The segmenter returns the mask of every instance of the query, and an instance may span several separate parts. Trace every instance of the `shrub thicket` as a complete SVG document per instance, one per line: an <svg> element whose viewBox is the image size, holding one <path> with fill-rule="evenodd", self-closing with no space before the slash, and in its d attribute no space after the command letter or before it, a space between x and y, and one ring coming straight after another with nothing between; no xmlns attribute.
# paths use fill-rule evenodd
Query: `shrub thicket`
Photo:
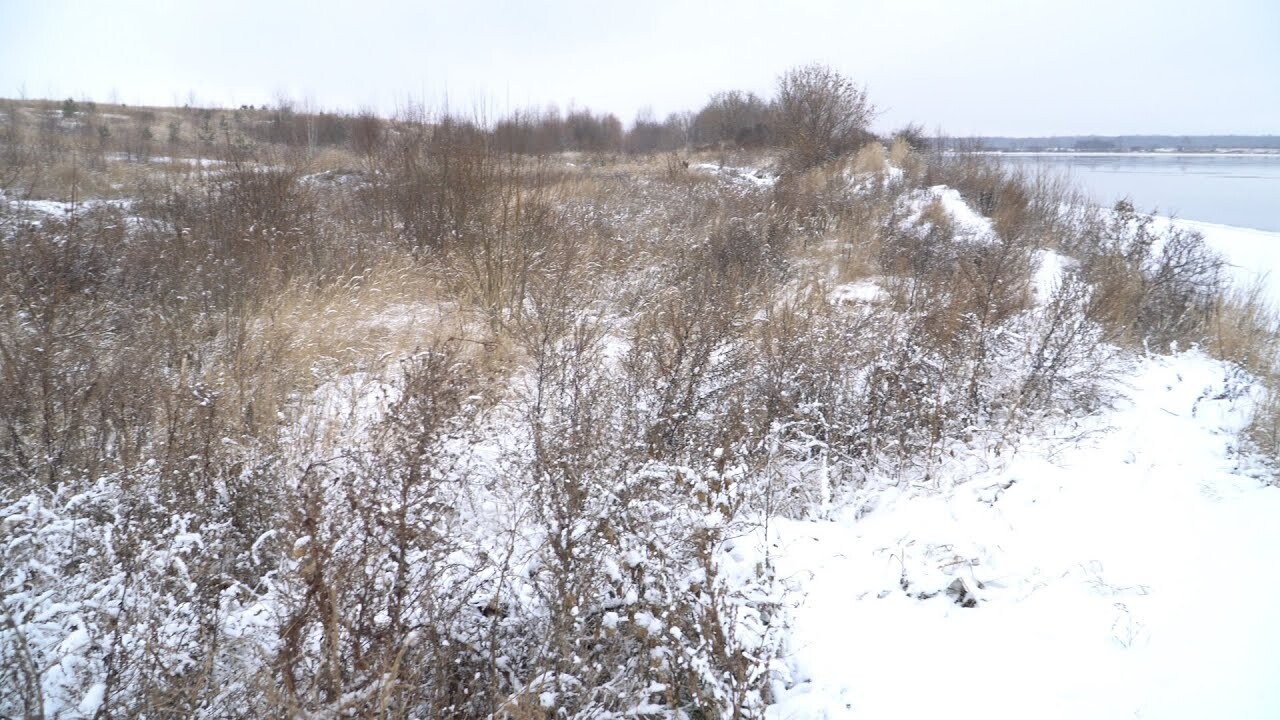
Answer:
<svg viewBox="0 0 1280 720"><path fill-rule="evenodd" d="M804 67L785 76L776 108L748 95L719 95L704 113L652 124L649 142L670 130L750 147L744 128L784 143L786 174L704 172L679 155L607 157L628 145L617 119L580 112L515 119L492 129L459 118L324 116L283 107L234 113L166 109L132 117L134 151L115 156L129 132L91 135L8 106L0 178L20 198L0 205L0 715L39 717L72 706L105 716L597 717L604 714L758 717L766 703L783 624L781 586L768 563L733 569L728 545L776 515L805 516L864 483L924 482L963 445L1012 442L1038 419L1092 409L1104 400L1109 357L1118 342L1152 348L1205 341L1255 373L1274 366L1274 324L1256 303L1221 300L1220 263L1194 234L1161 229L1125 204L1105 213L1081 209L1060 184L1014 174L973 156L922 155L909 132L890 148L861 142L871 109L862 91L827 68ZM992 221L989 234L959 225L930 186L951 185ZM1032 273L1050 249L1074 259L1055 288L1033 288ZM170 150L184 161L152 162L137 130L167 123ZM52 216L19 199L29 193L77 200ZM1259 414L1256 441L1274 438L1274 415ZM550 158L569 144L596 157Z"/></svg>

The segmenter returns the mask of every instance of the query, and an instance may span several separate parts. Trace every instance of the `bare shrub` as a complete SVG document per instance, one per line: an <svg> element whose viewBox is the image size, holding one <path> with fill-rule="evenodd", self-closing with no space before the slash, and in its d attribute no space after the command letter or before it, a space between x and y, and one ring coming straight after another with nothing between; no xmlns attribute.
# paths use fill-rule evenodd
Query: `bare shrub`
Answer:
<svg viewBox="0 0 1280 720"><path fill-rule="evenodd" d="M463 457L450 441L468 426L472 391L466 368L446 346L419 353L406 363L400 396L383 423L374 454L355 454L348 461L308 466L289 491L287 526L293 549L280 579L286 604L275 671L281 692L277 704L294 712L313 707L343 707L356 714L383 713L401 717L417 713L472 712L486 704L486 697L466 692L457 683L460 674L485 658L468 654L468 646L449 643L469 607L475 569L448 563L448 555L457 549L455 494ZM465 675L468 688L481 689L486 685Z"/></svg>
<svg viewBox="0 0 1280 720"><path fill-rule="evenodd" d="M789 168L802 170L854 151L868 139L866 128L875 113L874 107L868 102L865 90L831 68L817 64L798 67L788 71L779 78L777 87L778 131L782 145L786 148Z"/></svg>
<svg viewBox="0 0 1280 720"><path fill-rule="evenodd" d="M725 408L727 390L708 392L709 378L722 378L723 368L703 371L702 365L720 365L712 348L727 346L711 329L723 332L724 313L715 311L707 326L696 325L693 313L667 318L671 325L640 321L632 332L630 358L620 363L604 360L607 345L620 341L593 311L602 297L574 263L556 262L546 268L547 276L534 284L522 341L532 362L530 384L522 402L530 452L520 483L528 489L534 518L544 535L533 585L548 615L526 629L534 643L523 685L514 688L501 710L516 717L537 696L548 710L570 717L590 717L643 704L673 712L724 714L759 710L763 697L753 655L773 650L739 634L738 624L760 609L732 593L718 576L716 559L725 537L721 529L693 520L713 513L733 524L749 484L734 469L732 450L712 454L703 442L737 448L724 437L698 407ZM653 343L682 357L669 361L646 354ZM699 572L698 593L683 592L690 571ZM694 442L664 434L678 424Z"/></svg>
<svg viewBox="0 0 1280 720"><path fill-rule="evenodd" d="M119 292L110 254L113 236L118 236L119 213L105 211L57 222L22 226L0 248L0 304L6 329L0 336L0 402L5 430L0 440L0 476L12 488L27 488L40 482L51 488L60 483L112 471L118 466L104 463L104 448L111 447L126 455L136 448L137 416L146 417L147 384L140 381L139 368L149 367L139 352L130 352L131 341L145 336L134 334L129 309L108 304Z"/></svg>
<svg viewBox="0 0 1280 720"><path fill-rule="evenodd" d="M1089 317L1089 306L1092 289L1074 269L1063 276L1044 307L1029 315L1026 331L1025 365L1021 368L1020 384L1006 413L1013 430L1017 430L1023 420L1047 409L1054 408L1068 411L1075 409L1092 410L1106 398L1105 385L1109 378L1108 362L1112 353L1103 339L1105 331Z"/></svg>
<svg viewBox="0 0 1280 720"><path fill-rule="evenodd" d="M896 147L900 143L911 151L918 153L927 153L931 148L933 144L922 126L915 123L909 123L894 132L892 136L893 143Z"/></svg>
<svg viewBox="0 0 1280 720"><path fill-rule="evenodd" d="M752 501L767 515L804 516L823 506L843 486L855 481L868 458L866 374L896 329L893 320L883 308L870 307L854 311L834 306L828 299L825 286L819 284L781 291L764 304L764 318L754 327L752 380L746 404L751 425L743 446L758 448L762 464L777 462L805 467L817 460L818 471L808 477L785 473L768 475Z"/></svg>
<svg viewBox="0 0 1280 720"><path fill-rule="evenodd" d="M33 151L25 136L26 132L24 120L15 103L9 101L4 104L3 127L0 131L0 193L8 193L34 162Z"/></svg>
<svg viewBox="0 0 1280 720"><path fill-rule="evenodd" d="M356 154L363 157L370 157L380 152L386 140L386 128L383 120L370 110L363 110L351 121L351 129L349 134L351 147Z"/></svg>
<svg viewBox="0 0 1280 720"><path fill-rule="evenodd" d="M1159 349L1167 348L1172 342L1198 342L1204 339L1218 297L1222 290L1222 260L1206 247L1200 234L1171 225L1163 231L1157 231L1153 217L1138 214L1131 203L1121 201L1110 213L1092 218L1065 249L1080 259L1082 273L1095 288L1089 315L1111 328L1119 339L1147 343Z"/></svg>
<svg viewBox="0 0 1280 720"><path fill-rule="evenodd" d="M1094 351L1103 341L1141 342L1162 350L1174 343L1201 342L1207 338L1221 286L1221 259L1206 248L1200 236L1173 226L1159 230L1153 217L1138 214L1130 203L1121 202L1110 212L1089 211L1060 176L1012 174L980 155L959 154L931 159L926 182L942 181L957 188L980 210L991 217L1002 246L1029 248L1038 243L1054 246L1080 262L1078 274L1069 272L1044 312L1044 324L1032 335L1039 339L1018 402L1043 406L1088 404L1087 396L1099 394L1105 360ZM1026 276L1026 257L1022 258L1012 277ZM1053 388L1070 389L1071 398L1058 396ZM1008 277L1004 282L1026 286Z"/></svg>
<svg viewBox="0 0 1280 720"><path fill-rule="evenodd" d="M772 139L773 111L768 103L750 92L729 91L714 94L697 114L693 121L694 138L697 145L735 145L739 147L757 147L769 144Z"/></svg>
<svg viewBox="0 0 1280 720"><path fill-rule="evenodd" d="M132 716L177 713L194 717L216 704L236 713L247 712L242 702L219 684L244 668L243 648L228 636L225 622L227 602L249 594L230 575L243 558L236 543L225 542L217 522L207 524L185 512L175 516L150 496L155 469L137 468L125 476L105 476L78 493L59 492L44 500L29 495L8 507L24 520L6 531L4 614L29 629L25 636L0 632L6 655L16 641L23 643L19 657L29 658L45 670L38 696L26 695L27 716L36 717L56 707L84 707L87 689L96 699L93 710L103 715ZM15 710L12 696L0 688L0 705L7 714ZM56 580L30 570L38 565L64 574Z"/></svg>
<svg viewBox="0 0 1280 720"><path fill-rule="evenodd" d="M645 397L648 416L645 438L651 453L663 456L706 440L690 424L740 380L739 339L759 291L774 277L780 256L767 215L750 217L721 216L707 240L674 253L669 284L648 301L632 325L632 354L626 365L638 396ZM733 424L738 419L730 414L724 424Z"/></svg>
<svg viewBox="0 0 1280 720"><path fill-rule="evenodd" d="M477 202L472 233L457 238L464 246L448 258L461 272L457 274L462 296L472 300L486 316L492 334L497 334L508 323L520 324L530 281L539 264L557 251L574 252L575 236L556 236L556 215L548 194L548 181L539 175L540 167L529 169L514 165L502 167L485 197L471 201Z"/></svg>
<svg viewBox="0 0 1280 720"><path fill-rule="evenodd" d="M1250 424L1246 429L1247 436L1256 446L1271 459L1273 466L1280 465L1280 384L1273 375L1266 382L1261 396L1256 402Z"/></svg>
<svg viewBox="0 0 1280 720"><path fill-rule="evenodd" d="M492 201L503 174L481 130L472 123L447 117L432 126L421 120L408 124L387 149L388 157L382 164L389 170L389 202L401 236L417 257L431 252L449 253L457 245L465 247L484 232L485 223L492 220Z"/></svg>

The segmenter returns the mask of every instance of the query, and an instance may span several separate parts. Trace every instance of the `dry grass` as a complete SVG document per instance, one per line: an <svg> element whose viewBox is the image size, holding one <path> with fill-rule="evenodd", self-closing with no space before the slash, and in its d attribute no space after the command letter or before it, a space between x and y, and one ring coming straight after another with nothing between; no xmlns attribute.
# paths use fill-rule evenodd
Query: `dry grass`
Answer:
<svg viewBox="0 0 1280 720"><path fill-rule="evenodd" d="M891 164L896 167L904 167L912 151L908 142L904 139L899 137L893 140L892 144L889 151L889 159Z"/></svg>
<svg viewBox="0 0 1280 720"><path fill-rule="evenodd" d="M1273 376L1267 383L1254 408L1254 414L1246 431L1248 438L1277 465L1280 465L1280 382ZM1273 484L1280 481L1273 479Z"/></svg>
<svg viewBox="0 0 1280 720"><path fill-rule="evenodd" d="M856 154L853 165L854 171L860 173L869 173L881 175L887 171L888 165L885 148L880 142L871 142L861 147Z"/></svg>
<svg viewBox="0 0 1280 720"><path fill-rule="evenodd" d="M1213 321L1209 347L1215 356L1237 364L1262 377L1277 373L1280 360L1280 310L1265 301L1266 287L1263 281L1251 288L1226 291L1221 298Z"/></svg>
<svg viewBox="0 0 1280 720"><path fill-rule="evenodd" d="M1248 438L1274 461L1280 464L1280 310L1266 302L1264 280L1255 287L1226 293L1220 300L1212 325L1213 334L1207 347L1214 355L1237 365L1251 373L1262 387L1255 405L1253 418L1245 433Z"/></svg>
<svg viewBox="0 0 1280 720"><path fill-rule="evenodd" d="M477 126L401 121L365 153L299 136L322 119L277 111L129 110L119 119L98 111L110 141L125 149L143 119L160 130L150 153L235 160L215 168L106 161L71 183L60 168L99 139L76 130L26 129L38 171L22 166L19 184L87 194L119 192L137 199L127 212L109 206L65 220L0 224L13 240L0 245L0 446L7 489L42 497L107 489L102 505L65 506L78 538L127 537L120 546L73 547L45 582L51 598L107 583L113 563L130 563L135 592L194 628L177 641L150 635L146 651L98 657L139 689L114 685L103 714L199 713L224 683L250 677L217 711L232 716L344 713L354 716L590 716L654 701L687 715L733 714L765 681L771 646L745 647L728 620L735 610L713 562L726 529L753 513L805 515L827 493L876 473L918 482L960 441L1077 408L1097 392L1093 354L1103 336L1215 339L1214 352L1274 378L1276 317L1252 296L1220 303L1208 324L1200 313L1213 263L1189 238L1162 255L1135 229L1061 211L1061 190L1009 175L977 159L922 158L899 141L786 173L772 188L682 165L703 162L762 168L766 154L518 156L496 151ZM230 679L227 654L253 638L230 638L215 620L224 595L252 604L267 592L278 615ZM1032 250L1051 241L1081 260L1083 281L1066 286L1043 311L1027 304ZM995 219L999 243L966 239L938 201L920 207L922 185L952 183ZM626 596L696 643L603 619ZM206 545L183 552L189 575L173 583L164 533L203 533ZM833 300L831 285L874 276L885 295L874 302ZM86 616L115 627L159 627L150 616L107 617L96 605ZM173 649L197 660L183 677L166 674L157 660ZM1259 414L1258 443L1276 435L1274 401ZM603 561L635 552L648 559L619 573ZM0 573L31 565L15 543ZM820 461L832 484L820 488L807 470ZM559 692L549 712L531 687ZM178 122L178 141L168 144L164 124ZM351 183L325 176L359 167ZM381 405L369 414L361 404L378 391ZM102 558L90 568L71 555Z"/></svg>
<svg viewBox="0 0 1280 720"><path fill-rule="evenodd" d="M396 358L408 356L418 347L432 345L453 337L467 338L468 326L455 304L444 301L438 280L407 261L386 260L362 274L331 285L317 285L313 282L292 282L245 320L248 330L242 342L248 355L270 357L272 372L291 379L285 387L294 392L319 378L334 377L356 373L378 373Z"/></svg>
<svg viewBox="0 0 1280 720"><path fill-rule="evenodd" d="M343 172L349 172L362 167L362 158L345 148L335 147L325 147L307 156L305 163L306 171L310 173Z"/></svg>

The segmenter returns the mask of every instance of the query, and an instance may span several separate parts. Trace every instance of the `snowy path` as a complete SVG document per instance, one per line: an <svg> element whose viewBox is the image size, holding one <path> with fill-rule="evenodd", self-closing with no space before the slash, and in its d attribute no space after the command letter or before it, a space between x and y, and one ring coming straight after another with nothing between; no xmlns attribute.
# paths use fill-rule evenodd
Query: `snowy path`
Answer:
<svg viewBox="0 0 1280 720"><path fill-rule="evenodd" d="M1223 366L1196 352L1141 361L1130 377L1129 400L1098 421L1097 432L1084 441L1024 449L1001 468L964 478L949 491L884 494L874 512L855 520L856 503L822 522L785 521L776 525L771 544L779 574L798 589L792 630L783 663L793 676L769 712L771 718L1280 718L1280 528L1280 489L1265 486L1236 464L1233 432L1245 420L1236 402L1219 398L1224 388ZM961 577L979 604L961 608L944 590Z"/></svg>

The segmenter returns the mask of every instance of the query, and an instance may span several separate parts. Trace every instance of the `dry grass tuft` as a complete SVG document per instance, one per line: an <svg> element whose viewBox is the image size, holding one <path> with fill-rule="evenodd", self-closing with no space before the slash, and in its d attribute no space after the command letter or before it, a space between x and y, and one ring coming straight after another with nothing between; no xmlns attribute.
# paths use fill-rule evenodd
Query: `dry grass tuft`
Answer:
<svg viewBox="0 0 1280 720"><path fill-rule="evenodd" d="M901 168L905 167L907 159L911 152L910 144L903 138L899 137L894 139L889 151L889 160L893 166Z"/></svg>
<svg viewBox="0 0 1280 720"><path fill-rule="evenodd" d="M1220 298L1211 329L1209 349L1216 356L1237 364L1262 377L1276 373L1280 366L1280 310L1267 302L1265 298L1266 289L1265 280L1248 289L1227 290Z"/></svg>
<svg viewBox="0 0 1280 720"><path fill-rule="evenodd" d="M884 174L888 167L885 148L880 142L871 142L861 147L856 154L853 165L855 172L862 173L870 173L878 175Z"/></svg>
<svg viewBox="0 0 1280 720"><path fill-rule="evenodd" d="M1215 356L1236 364L1253 375L1261 386L1261 392L1256 401L1253 418L1245 433L1258 449L1280 464L1280 310L1265 300L1265 279L1252 288L1227 292L1220 298L1213 322L1208 348Z"/></svg>

